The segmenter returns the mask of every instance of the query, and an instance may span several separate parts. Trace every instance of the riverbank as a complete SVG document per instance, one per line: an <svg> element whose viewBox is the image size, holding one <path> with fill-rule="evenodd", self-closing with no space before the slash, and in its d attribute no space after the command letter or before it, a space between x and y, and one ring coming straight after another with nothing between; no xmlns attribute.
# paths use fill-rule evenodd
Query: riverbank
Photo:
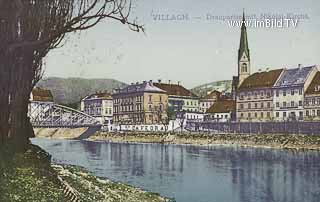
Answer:
<svg viewBox="0 0 320 202"><path fill-rule="evenodd" d="M281 149L297 149L320 150L320 136L314 135L298 135L276 134L258 134L260 135L252 134L248 135L242 134L200 134L183 134L177 133L173 134L153 133L132 132L118 133L97 132L87 140L96 141L105 141L125 143L155 143L176 144L199 145L207 146L208 145L236 145L246 147L280 148Z"/></svg>
<svg viewBox="0 0 320 202"><path fill-rule="evenodd" d="M50 161L50 157L43 149L33 145L24 153L17 153L9 156L10 149L1 148L0 155L1 159L0 164L0 201L13 202L20 202L29 201L38 202L57 201L61 202L68 201L76 202L80 201L85 202L97 201L120 202L165 202L169 200L159 196L158 194L150 193L134 187L120 183L99 179L87 171L79 167L69 166L51 165Z"/></svg>

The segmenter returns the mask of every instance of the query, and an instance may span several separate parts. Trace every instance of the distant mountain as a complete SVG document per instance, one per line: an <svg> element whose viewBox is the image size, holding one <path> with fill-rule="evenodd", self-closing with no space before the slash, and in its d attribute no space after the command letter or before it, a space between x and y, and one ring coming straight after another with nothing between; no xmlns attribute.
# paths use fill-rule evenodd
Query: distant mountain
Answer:
<svg viewBox="0 0 320 202"><path fill-rule="evenodd" d="M221 81L218 81L205 84L192 88L191 91L197 95L202 97L215 90L220 91L220 92L224 91L228 93L231 93L232 85L232 81L230 80L225 80Z"/></svg>
<svg viewBox="0 0 320 202"><path fill-rule="evenodd" d="M112 89L119 88L126 86L128 84L112 79L94 79L72 78L67 78L49 77L41 80L37 85L38 87L48 89L52 92L55 102L61 104L70 104L79 102L81 98L85 97L86 95L101 91L107 91L111 93Z"/></svg>

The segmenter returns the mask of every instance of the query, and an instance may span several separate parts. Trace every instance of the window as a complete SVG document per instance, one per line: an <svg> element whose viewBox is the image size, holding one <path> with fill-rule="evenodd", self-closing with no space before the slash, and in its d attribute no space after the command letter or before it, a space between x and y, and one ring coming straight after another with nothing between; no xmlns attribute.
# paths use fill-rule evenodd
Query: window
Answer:
<svg viewBox="0 0 320 202"><path fill-rule="evenodd" d="M320 110L317 110L317 116L320 116Z"/></svg>
<svg viewBox="0 0 320 202"><path fill-rule="evenodd" d="M264 115L262 111L260 114L260 115L262 119Z"/></svg>
<svg viewBox="0 0 320 202"><path fill-rule="evenodd" d="M294 101L291 101L291 107L294 107Z"/></svg>
<svg viewBox="0 0 320 202"><path fill-rule="evenodd" d="M162 96L160 94L159 99L161 103L162 101Z"/></svg>
<svg viewBox="0 0 320 202"><path fill-rule="evenodd" d="M261 104L261 108L264 108L264 103L262 102Z"/></svg>
<svg viewBox="0 0 320 202"><path fill-rule="evenodd" d="M267 116L269 119L270 115L270 112L267 112Z"/></svg>
<svg viewBox="0 0 320 202"><path fill-rule="evenodd" d="M302 106L302 102L303 103L300 99L299 104L299 106Z"/></svg>
<svg viewBox="0 0 320 202"><path fill-rule="evenodd" d="M152 102L152 95L149 95L149 102Z"/></svg>
<svg viewBox="0 0 320 202"><path fill-rule="evenodd" d="M279 107L280 106L279 102L276 102L276 107Z"/></svg>
<svg viewBox="0 0 320 202"><path fill-rule="evenodd" d="M309 117L310 116L309 111L310 110L306 110L306 116Z"/></svg>
<svg viewBox="0 0 320 202"><path fill-rule="evenodd" d="M242 112L240 115L240 116L242 119L244 115L243 114Z"/></svg>
<svg viewBox="0 0 320 202"><path fill-rule="evenodd" d="M302 89L299 89L299 95L302 95L302 91L303 93Z"/></svg>
<svg viewBox="0 0 320 202"><path fill-rule="evenodd" d="M240 109L243 109L244 106L242 105L244 104L240 104Z"/></svg>
<svg viewBox="0 0 320 202"><path fill-rule="evenodd" d="M276 90L276 97L279 97L279 90Z"/></svg>
<svg viewBox="0 0 320 202"><path fill-rule="evenodd" d="M315 99L313 97L312 101L312 105L315 105Z"/></svg>
<svg viewBox="0 0 320 202"><path fill-rule="evenodd" d="M293 90L291 90L291 95L294 95L295 93L295 91Z"/></svg>
<svg viewBox="0 0 320 202"><path fill-rule="evenodd" d="M283 117L285 118L287 116L286 112L283 112Z"/></svg>
<svg viewBox="0 0 320 202"><path fill-rule="evenodd" d="M299 113L299 118L302 119L303 117L303 112L301 110Z"/></svg>
<svg viewBox="0 0 320 202"><path fill-rule="evenodd" d="M255 104L255 108L258 108L258 104L256 102Z"/></svg>
<svg viewBox="0 0 320 202"><path fill-rule="evenodd" d="M248 118L251 118L251 113L248 113Z"/></svg>
<svg viewBox="0 0 320 202"><path fill-rule="evenodd" d="M286 96L286 90L283 90L283 96Z"/></svg>
<svg viewBox="0 0 320 202"><path fill-rule="evenodd" d="M248 109L251 109L251 103L248 104Z"/></svg>
<svg viewBox="0 0 320 202"><path fill-rule="evenodd" d="M270 102L267 102L267 106L269 109L271 105Z"/></svg>
<svg viewBox="0 0 320 202"><path fill-rule="evenodd" d="M256 119L258 115L256 114L258 113L255 113L255 117Z"/></svg>
<svg viewBox="0 0 320 202"><path fill-rule="evenodd" d="M260 93L261 98L262 97L264 96L264 92L262 90Z"/></svg>
<svg viewBox="0 0 320 202"><path fill-rule="evenodd" d="M245 63L244 62L241 66L241 72L247 72L247 64Z"/></svg>
<svg viewBox="0 0 320 202"><path fill-rule="evenodd" d="M276 112L276 117L279 117L279 112Z"/></svg>
<svg viewBox="0 0 320 202"><path fill-rule="evenodd" d="M286 107L286 102L283 102L283 107Z"/></svg>

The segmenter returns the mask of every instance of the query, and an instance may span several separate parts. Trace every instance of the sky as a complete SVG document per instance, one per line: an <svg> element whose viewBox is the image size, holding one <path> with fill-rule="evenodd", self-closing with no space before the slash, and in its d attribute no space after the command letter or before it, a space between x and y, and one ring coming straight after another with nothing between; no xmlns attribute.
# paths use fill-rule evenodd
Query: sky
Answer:
<svg viewBox="0 0 320 202"><path fill-rule="evenodd" d="M127 26L111 20L105 20L92 29L74 34L69 34L63 47L51 51L46 58L45 76L95 78L112 78L128 83L147 80L156 80L160 79L164 82L171 80L172 84L178 82L189 88L206 83L220 80L231 79L233 75L237 75L237 55L240 37L240 28L229 26L233 21L220 19L241 16L244 8L248 21L268 19L274 20L275 16L279 19L293 18L298 20L295 28L291 23L289 27L247 27L248 40L251 57L251 68L253 73L261 69L288 68L297 67L299 63L306 66L320 63L320 0L267 0L196 0L132 0L134 7L131 13L131 19L137 19L140 24L145 26L146 34L130 31Z"/></svg>

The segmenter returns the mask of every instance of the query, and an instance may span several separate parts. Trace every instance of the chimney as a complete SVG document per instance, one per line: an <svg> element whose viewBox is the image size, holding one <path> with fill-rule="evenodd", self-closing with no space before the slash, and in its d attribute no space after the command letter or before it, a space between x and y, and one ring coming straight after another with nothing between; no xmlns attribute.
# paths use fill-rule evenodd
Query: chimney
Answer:
<svg viewBox="0 0 320 202"><path fill-rule="evenodd" d="M140 82L136 82L136 85L140 84L138 83Z"/></svg>
<svg viewBox="0 0 320 202"><path fill-rule="evenodd" d="M143 81L143 84L147 83L145 82L147 81Z"/></svg>
<svg viewBox="0 0 320 202"><path fill-rule="evenodd" d="M302 68L302 64L298 64L298 68L301 69Z"/></svg>
<svg viewBox="0 0 320 202"><path fill-rule="evenodd" d="M171 80L168 80L168 84L171 84Z"/></svg>
<svg viewBox="0 0 320 202"><path fill-rule="evenodd" d="M180 81L178 81L178 86L180 86Z"/></svg>
<svg viewBox="0 0 320 202"><path fill-rule="evenodd" d="M161 84L161 79L158 79L158 83Z"/></svg>

